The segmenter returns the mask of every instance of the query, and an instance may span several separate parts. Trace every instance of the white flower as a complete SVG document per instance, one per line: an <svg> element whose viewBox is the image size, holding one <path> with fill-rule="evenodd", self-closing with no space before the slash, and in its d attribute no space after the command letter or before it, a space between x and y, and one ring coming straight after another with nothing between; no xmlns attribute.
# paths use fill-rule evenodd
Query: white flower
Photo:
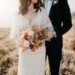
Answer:
<svg viewBox="0 0 75 75"><path fill-rule="evenodd" d="M24 43L24 47L29 47L29 41L25 40Z"/></svg>
<svg viewBox="0 0 75 75"><path fill-rule="evenodd" d="M28 34L29 36L33 36L34 34L34 32L33 31L29 31Z"/></svg>
<svg viewBox="0 0 75 75"><path fill-rule="evenodd" d="M34 34L34 33L31 29L27 29L26 31L29 36L33 36Z"/></svg>

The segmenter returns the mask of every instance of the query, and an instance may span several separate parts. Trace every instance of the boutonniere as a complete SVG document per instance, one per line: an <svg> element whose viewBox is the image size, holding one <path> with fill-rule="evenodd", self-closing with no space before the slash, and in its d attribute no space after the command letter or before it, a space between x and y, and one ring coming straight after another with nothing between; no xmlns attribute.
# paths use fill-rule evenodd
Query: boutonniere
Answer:
<svg viewBox="0 0 75 75"><path fill-rule="evenodd" d="M58 0L53 0L53 4L56 5L58 2Z"/></svg>

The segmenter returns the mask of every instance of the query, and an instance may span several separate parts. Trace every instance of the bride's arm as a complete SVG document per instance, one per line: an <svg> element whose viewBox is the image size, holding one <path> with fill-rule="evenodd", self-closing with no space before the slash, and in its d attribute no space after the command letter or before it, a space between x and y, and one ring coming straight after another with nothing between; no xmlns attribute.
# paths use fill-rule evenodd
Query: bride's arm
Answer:
<svg viewBox="0 0 75 75"><path fill-rule="evenodd" d="M51 38L50 39L54 37L56 37L56 32L55 32L51 22L44 8L42 8L43 15L45 26L46 24L46 29L47 33L46 31L46 36L50 37L47 39Z"/></svg>
<svg viewBox="0 0 75 75"><path fill-rule="evenodd" d="M24 51L25 50L24 46L22 44L23 40L22 40L20 35L21 31L20 33L20 27L18 26L22 23L20 23L21 19L19 22L19 18L17 14L15 14L12 20L10 30L10 35L9 36L10 40L12 40L16 43L17 47L21 47Z"/></svg>
<svg viewBox="0 0 75 75"><path fill-rule="evenodd" d="M17 17L15 13L14 16L12 18L10 30L10 35L9 36L10 40L13 40L17 43L16 39L17 35L17 25L16 27L17 21L16 23L17 19L16 21Z"/></svg>

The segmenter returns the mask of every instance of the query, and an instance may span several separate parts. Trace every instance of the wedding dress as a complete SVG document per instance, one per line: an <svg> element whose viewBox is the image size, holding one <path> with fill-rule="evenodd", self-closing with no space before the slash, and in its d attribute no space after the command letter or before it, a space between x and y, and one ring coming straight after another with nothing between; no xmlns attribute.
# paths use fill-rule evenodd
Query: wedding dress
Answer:
<svg viewBox="0 0 75 75"><path fill-rule="evenodd" d="M36 51L32 52L31 49L24 51L21 50L23 49L19 47L17 43L17 45L17 49L19 53L18 69L18 75L45 75L45 60L46 52L45 45L42 46L37 49ZM44 26L48 27L49 31L53 31L52 32L54 31L51 23L48 17L46 12L45 12L44 8L40 8L42 9L38 11L36 16L32 22L30 23L28 19L26 17L19 14L16 14L14 20L13 25L11 29L10 35L10 39L13 39L17 42L16 37L16 35L17 33L19 38L21 33L21 32L29 28L30 28L35 25L46 25Z"/></svg>

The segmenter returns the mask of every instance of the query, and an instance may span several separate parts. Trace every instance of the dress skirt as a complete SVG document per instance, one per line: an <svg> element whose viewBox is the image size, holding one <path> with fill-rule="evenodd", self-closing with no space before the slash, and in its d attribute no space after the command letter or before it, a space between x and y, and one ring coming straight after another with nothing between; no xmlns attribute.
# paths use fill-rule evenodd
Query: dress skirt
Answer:
<svg viewBox="0 0 75 75"><path fill-rule="evenodd" d="M45 60L46 52L45 45L41 47L40 47L34 52L33 53L30 49L24 52L23 52L21 48L19 48L19 55L18 68L18 75L45 75Z"/></svg>

